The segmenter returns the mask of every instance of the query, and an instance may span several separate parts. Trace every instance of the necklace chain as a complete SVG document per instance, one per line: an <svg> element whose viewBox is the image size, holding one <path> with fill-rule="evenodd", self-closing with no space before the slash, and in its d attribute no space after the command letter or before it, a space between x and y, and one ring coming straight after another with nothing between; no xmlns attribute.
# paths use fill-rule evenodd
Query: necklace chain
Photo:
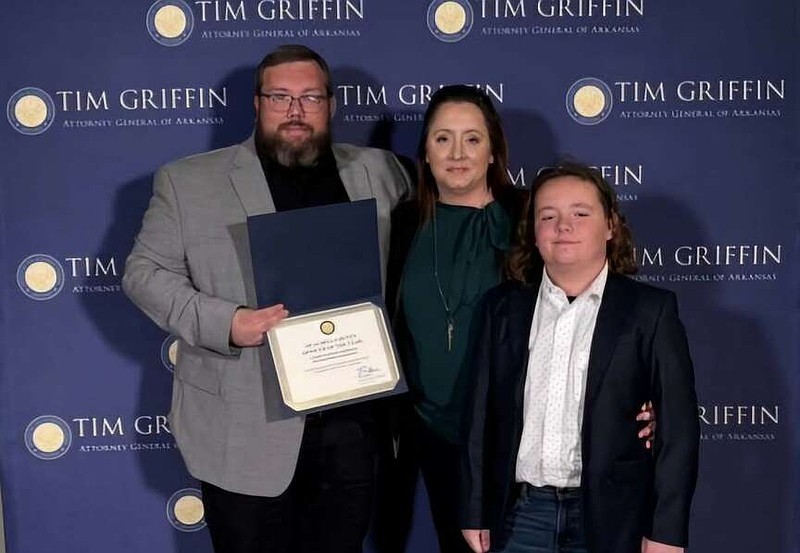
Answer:
<svg viewBox="0 0 800 553"><path fill-rule="evenodd" d="M451 308L447 300L440 281L438 271L438 246L436 212L436 206L434 206L432 221L433 233L433 243L434 265L433 272L436 283L439 296L446 314L446 335L447 351L452 351L452 342L455 329L454 312Z"/></svg>

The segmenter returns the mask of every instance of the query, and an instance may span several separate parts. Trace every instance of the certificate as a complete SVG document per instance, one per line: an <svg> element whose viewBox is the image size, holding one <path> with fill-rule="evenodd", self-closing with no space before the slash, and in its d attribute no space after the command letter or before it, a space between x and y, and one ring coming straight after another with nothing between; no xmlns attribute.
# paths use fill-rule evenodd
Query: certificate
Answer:
<svg viewBox="0 0 800 553"><path fill-rule="evenodd" d="M406 392L407 386L397 362L393 343L384 317L377 202L371 199L252 216L248 218L248 233L254 283L258 307L283 303L289 311L299 315L286 318L269 334L262 360L262 382L269 420L295 416L299 412L321 410Z"/></svg>
<svg viewBox="0 0 800 553"><path fill-rule="evenodd" d="M284 402L294 411L306 411L393 392L401 379L400 370L382 309L371 302L366 302L287 318L267 334Z"/></svg>

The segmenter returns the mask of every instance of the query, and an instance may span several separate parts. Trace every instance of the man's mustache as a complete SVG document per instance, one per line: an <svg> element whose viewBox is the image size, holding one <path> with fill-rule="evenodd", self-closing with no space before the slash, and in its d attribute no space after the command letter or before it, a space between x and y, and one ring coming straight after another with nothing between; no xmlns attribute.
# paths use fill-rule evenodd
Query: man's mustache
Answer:
<svg viewBox="0 0 800 553"><path fill-rule="evenodd" d="M302 129L304 130L313 131L313 127L305 123L301 122L286 122L278 125L278 130L293 129Z"/></svg>

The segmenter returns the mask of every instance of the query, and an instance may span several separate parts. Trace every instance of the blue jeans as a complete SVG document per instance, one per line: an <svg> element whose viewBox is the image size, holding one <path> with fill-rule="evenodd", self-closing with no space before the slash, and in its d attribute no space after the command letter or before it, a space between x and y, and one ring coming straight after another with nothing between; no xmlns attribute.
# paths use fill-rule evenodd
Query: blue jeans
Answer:
<svg viewBox="0 0 800 553"><path fill-rule="evenodd" d="M579 488L534 487L524 483L520 495L505 522L505 533L508 538L502 549L491 549L505 553L587 553L584 530L582 502Z"/></svg>

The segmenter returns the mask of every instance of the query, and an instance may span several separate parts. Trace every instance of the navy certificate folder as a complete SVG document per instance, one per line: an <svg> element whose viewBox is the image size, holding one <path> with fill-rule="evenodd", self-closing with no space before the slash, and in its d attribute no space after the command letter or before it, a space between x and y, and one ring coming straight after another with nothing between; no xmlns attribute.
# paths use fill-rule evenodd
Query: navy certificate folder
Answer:
<svg viewBox="0 0 800 553"><path fill-rule="evenodd" d="M291 315L363 301L371 301L383 306L376 200L370 199L248 217L248 231L258 305L262 308L282 302Z"/></svg>
<svg viewBox="0 0 800 553"><path fill-rule="evenodd" d="M291 316L370 301L382 309L388 329L382 294L381 261L379 245L376 200L371 199L286 211L249 217L247 223L256 294L259 308L283 303ZM275 405L273 398L281 404L278 380L271 353L265 353L264 378L265 406ZM408 391L401 370L399 380L391 390L300 411L305 413L332 408ZM389 331L389 341L393 341ZM286 404L282 409L290 409Z"/></svg>

